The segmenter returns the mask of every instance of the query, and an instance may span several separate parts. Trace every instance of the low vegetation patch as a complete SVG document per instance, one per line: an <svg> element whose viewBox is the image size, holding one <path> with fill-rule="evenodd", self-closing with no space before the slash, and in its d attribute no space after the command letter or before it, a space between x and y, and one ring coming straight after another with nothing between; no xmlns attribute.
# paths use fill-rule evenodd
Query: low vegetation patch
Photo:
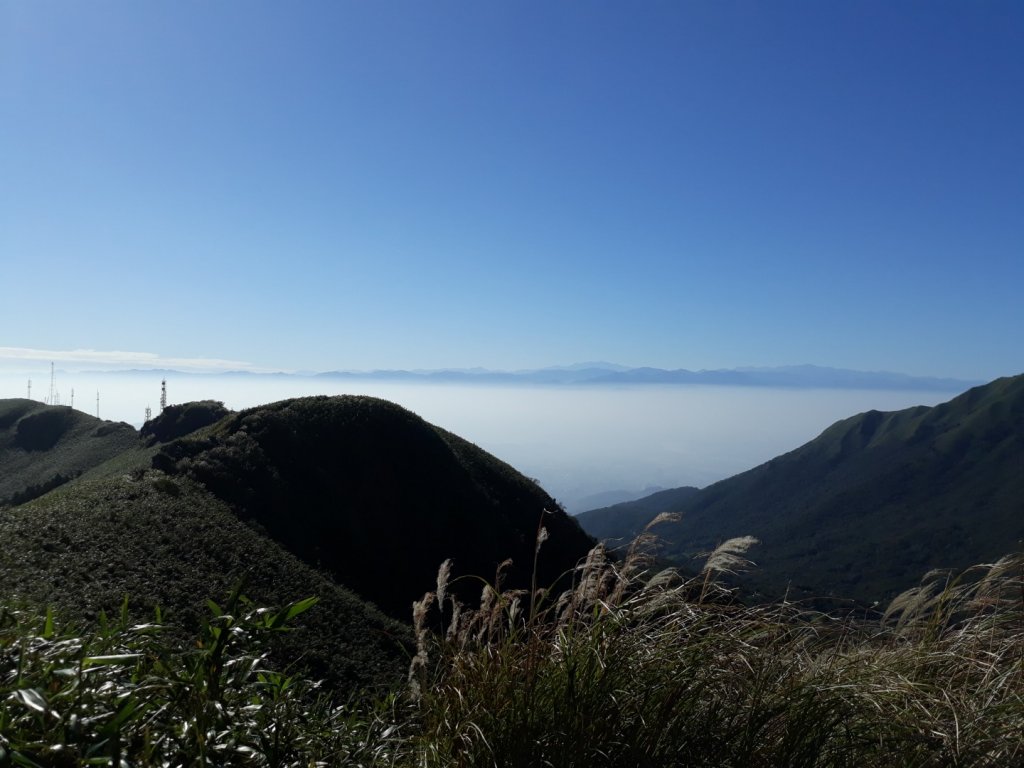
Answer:
<svg viewBox="0 0 1024 768"><path fill-rule="evenodd" d="M349 707L334 704L311 683L269 664L265 648L268 636L287 631L294 618L316 604L313 597L275 610L255 608L236 590L222 606L210 601L210 614L195 637L180 643L158 615L153 622L131 625L126 603L117 621L103 620L99 629L84 635L58 628L51 613L39 615L0 606L0 766L32 766L129 765L152 766L260 766L337 765L372 762L374 749L385 740L371 730L381 717L352 718Z"/></svg>

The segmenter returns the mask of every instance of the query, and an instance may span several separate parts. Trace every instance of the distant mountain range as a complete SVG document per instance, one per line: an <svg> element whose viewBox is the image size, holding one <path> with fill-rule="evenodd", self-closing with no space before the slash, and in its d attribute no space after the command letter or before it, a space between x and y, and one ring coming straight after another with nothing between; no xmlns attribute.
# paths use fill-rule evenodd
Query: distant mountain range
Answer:
<svg viewBox="0 0 1024 768"><path fill-rule="evenodd" d="M214 374L200 374L163 370L106 371L101 373L161 374L248 377L281 377L295 376L342 380L373 380L475 384L507 384L611 386L636 385L718 385L752 387L903 390L958 392L983 382L976 380L915 376L898 373L878 371L869 372L809 365L711 370L663 369L651 367L632 368L605 362L590 362L530 370L500 371L482 368L414 370L392 369L365 371L337 371L295 374L236 371Z"/></svg>
<svg viewBox="0 0 1024 768"><path fill-rule="evenodd" d="M746 582L774 596L833 596L883 604L896 593L916 584L923 573L935 568L961 569L1021 549L1024 541L1024 375L973 388L950 401L934 407L921 406L890 413L871 411L837 422L807 444L748 471L701 489L679 488L577 516L587 531L602 539L629 540L660 512L679 512L679 521L659 527L666 557L684 566L726 539L749 534L762 540L749 554L758 564Z"/></svg>
<svg viewBox="0 0 1024 768"><path fill-rule="evenodd" d="M947 378L922 377L886 372L865 372L808 365L767 368L747 368L692 371L684 369L669 370L651 367L629 368L607 363L593 363L522 371L504 372L478 369L468 370L333 372L318 375L329 378L366 378L473 383L477 382L586 385L716 385L772 387L863 389L902 389L944 391L962 391L965 387L980 383Z"/></svg>

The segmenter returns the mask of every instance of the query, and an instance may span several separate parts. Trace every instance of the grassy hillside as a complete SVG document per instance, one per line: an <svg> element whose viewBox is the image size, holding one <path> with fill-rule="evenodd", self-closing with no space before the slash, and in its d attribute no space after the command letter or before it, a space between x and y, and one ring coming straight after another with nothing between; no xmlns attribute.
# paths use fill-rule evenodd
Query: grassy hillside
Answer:
<svg viewBox="0 0 1024 768"><path fill-rule="evenodd" d="M0 507L23 503L65 483L138 444L138 433L128 424L103 421L66 406L50 406L28 399L0 399Z"/></svg>
<svg viewBox="0 0 1024 768"><path fill-rule="evenodd" d="M935 567L961 568L998 557L1020 546L1024 535L1024 376L1000 379L933 408L919 407L891 413L869 412L836 423L811 442L754 469L715 484L670 508L682 515L678 523L659 529L669 543L666 553L682 562L732 536L754 535L763 543L750 553L759 566L752 577L757 585L778 594L790 588L821 597L829 595L884 602ZM624 535L636 525L633 519L624 517L622 527L609 529L616 535Z"/></svg>
<svg viewBox="0 0 1024 768"><path fill-rule="evenodd" d="M539 525L543 524L551 536L539 566L540 581L551 582L585 555L592 541L539 486L489 454L392 403L368 397L306 397L259 407L228 416L210 427L164 445L153 459L154 466L170 474L193 478L304 561L316 566L394 615L406 618L410 604L432 586L439 562L452 557L457 573L491 577L502 560L513 558L512 582L526 584L532 568L534 539ZM478 592L479 584L457 586Z"/></svg>
<svg viewBox="0 0 1024 768"><path fill-rule="evenodd" d="M168 622L194 629L207 614L206 598L222 599L242 577L247 577L247 595L261 604L279 606L314 595L322 602L302 617L299 631L282 636L275 646L279 662L309 667L314 675L349 689L395 682L404 674L408 655L409 632L240 521L224 504L188 478L171 479L158 472L150 471L80 482L0 514L0 578L6 595L28 604L53 605L62 616L94 621L100 611L114 612L127 594L131 614L138 622L152 619L154 606L160 606Z"/></svg>

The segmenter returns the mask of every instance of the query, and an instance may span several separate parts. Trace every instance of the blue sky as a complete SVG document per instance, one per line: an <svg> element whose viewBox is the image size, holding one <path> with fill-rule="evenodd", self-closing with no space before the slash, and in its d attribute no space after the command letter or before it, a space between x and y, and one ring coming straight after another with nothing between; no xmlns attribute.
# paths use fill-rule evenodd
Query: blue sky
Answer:
<svg viewBox="0 0 1024 768"><path fill-rule="evenodd" d="M651 2L647 3L67 2L0 0L0 356L48 358L66 350L91 350L97 359L275 369L528 368L587 360L690 369L804 363L978 379L1020 373L1024 323L1024 4L1017 2Z"/></svg>

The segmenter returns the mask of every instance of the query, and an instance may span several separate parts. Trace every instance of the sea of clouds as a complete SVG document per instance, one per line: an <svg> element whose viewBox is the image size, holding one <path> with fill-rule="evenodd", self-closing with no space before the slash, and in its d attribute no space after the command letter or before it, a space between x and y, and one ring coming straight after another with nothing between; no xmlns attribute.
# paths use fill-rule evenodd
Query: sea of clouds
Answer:
<svg viewBox="0 0 1024 768"><path fill-rule="evenodd" d="M688 485L703 486L745 470L809 441L837 420L871 409L894 410L916 405L932 405L950 398L954 393L875 390L799 389L717 386L567 386L455 384L336 379L285 375L191 374L169 372L91 373L57 370L53 384L60 403L74 408L92 414L102 418L142 426L147 406L158 413L162 380L166 378L169 403L206 399L219 400L236 410L292 397L312 395L361 394L388 399L473 442L537 480L573 513L594 505L592 495L621 490L637 497L647 490ZM0 373L0 398L26 397L28 381L25 373ZM42 400L49 397L50 374L48 365L32 378L32 398Z"/></svg>

